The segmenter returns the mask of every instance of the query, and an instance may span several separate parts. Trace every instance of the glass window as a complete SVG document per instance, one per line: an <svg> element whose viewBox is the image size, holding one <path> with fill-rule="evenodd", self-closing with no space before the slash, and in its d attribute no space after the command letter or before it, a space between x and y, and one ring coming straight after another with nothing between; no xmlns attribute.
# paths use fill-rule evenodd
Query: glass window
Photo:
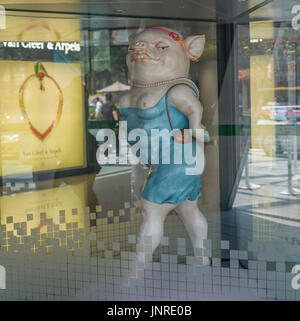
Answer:
<svg viewBox="0 0 300 321"><path fill-rule="evenodd" d="M300 102L299 42L300 8L298 1L269 0L103 1L12 1L6 0L0 8L0 300L162 300L244 299L259 300L298 300L299 251L300 144L299 140ZM194 176L182 171L198 165L203 169Z"/></svg>
<svg viewBox="0 0 300 321"><path fill-rule="evenodd" d="M246 127L242 153L244 158L243 173L237 191L233 207L238 214L240 230L246 232L238 237L238 242L246 248L249 241L256 242L260 248L261 255L268 257L267 252L270 247L278 254L281 250L289 270L299 259L299 253L293 245L298 244L299 232L299 156L299 89L299 35L298 26L295 20L299 9L294 1L275 1L249 14L249 23L238 24L238 39L239 99L240 123ZM242 213L247 214L249 218L245 219ZM244 228L250 225L247 232Z"/></svg>

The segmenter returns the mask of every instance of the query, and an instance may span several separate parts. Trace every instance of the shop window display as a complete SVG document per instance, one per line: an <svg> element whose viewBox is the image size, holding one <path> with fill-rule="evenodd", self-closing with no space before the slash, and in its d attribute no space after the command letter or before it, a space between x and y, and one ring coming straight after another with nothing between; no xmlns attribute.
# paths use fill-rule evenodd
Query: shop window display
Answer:
<svg viewBox="0 0 300 321"><path fill-rule="evenodd" d="M146 8L136 2L110 4L81 1L61 3L57 1L8 1L1 2L0 23L0 90L1 154L0 167L1 185L0 208L0 300L201 300L205 299L298 300L299 230L299 175L298 120L299 98L299 10L297 1L232 1L226 6L220 1L174 1L172 8L168 1L154 2ZM171 171L172 164L154 167L149 174L148 160L136 165L137 159L143 157L143 148L138 149L125 129L144 129L148 126L161 129L202 129L200 155L191 147L192 158L200 163L201 170L195 175L185 176ZM183 201L193 203L193 210L188 206L186 213L197 212L202 221L197 230L197 220L185 219L185 211L179 214L174 205ZM143 71L144 58L166 57L166 63L157 68L147 66ZM179 130L170 138L171 146L195 146L194 138L184 144ZM187 101L198 107L199 114L185 111ZM143 215L153 220L152 233L147 232L147 219L143 221ZM158 215L163 216L164 225L155 226ZM163 116L146 114L160 108ZM102 106L112 115L103 117ZM163 157L163 147L156 156ZM110 136L118 139L111 143Z"/></svg>

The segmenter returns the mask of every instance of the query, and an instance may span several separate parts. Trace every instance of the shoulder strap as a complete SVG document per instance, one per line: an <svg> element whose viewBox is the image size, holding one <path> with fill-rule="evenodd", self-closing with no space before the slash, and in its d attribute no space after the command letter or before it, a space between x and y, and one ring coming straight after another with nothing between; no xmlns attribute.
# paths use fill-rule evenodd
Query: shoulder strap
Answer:
<svg viewBox="0 0 300 321"><path fill-rule="evenodd" d="M174 85L169 88L166 93L165 98L166 110L170 126L171 130L173 130L174 129L172 125L169 109L168 102L168 96L170 91L175 87L179 85L186 85L188 86L194 90L197 96L198 99L199 95L198 90L195 84L195 88L192 88L193 87L186 83L178 83ZM197 90L197 91L195 90L196 88Z"/></svg>

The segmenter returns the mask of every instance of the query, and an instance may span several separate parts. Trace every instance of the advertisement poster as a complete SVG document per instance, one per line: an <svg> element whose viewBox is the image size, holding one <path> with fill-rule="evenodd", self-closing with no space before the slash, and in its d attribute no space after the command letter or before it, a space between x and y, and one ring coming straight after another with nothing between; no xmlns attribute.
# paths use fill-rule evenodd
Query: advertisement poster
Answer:
<svg viewBox="0 0 300 321"><path fill-rule="evenodd" d="M19 61L0 61L0 86L1 160L0 176L43 171L68 169L85 166L85 156L84 145L85 135L81 65L77 63L60 63L46 62L42 63Z"/></svg>
<svg viewBox="0 0 300 321"><path fill-rule="evenodd" d="M80 39L80 24L77 19L69 19L70 15L54 14L48 14L46 19L39 14L31 11L30 16L25 16L17 13L11 14L7 11L6 20L6 28L0 30L0 41L18 41L22 42L39 41L45 42L50 41L56 42L59 41L64 41L68 42L77 41ZM36 1L35 9L41 4L40 1ZM1 5L5 5L5 1L1 1Z"/></svg>

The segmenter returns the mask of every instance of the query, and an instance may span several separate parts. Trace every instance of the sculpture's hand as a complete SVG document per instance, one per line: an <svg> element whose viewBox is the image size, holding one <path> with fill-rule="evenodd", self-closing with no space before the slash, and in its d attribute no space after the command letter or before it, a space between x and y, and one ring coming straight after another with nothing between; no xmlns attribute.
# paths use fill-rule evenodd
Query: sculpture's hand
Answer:
<svg viewBox="0 0 300 321"><path fill-rule="evenodd" d="M193 140L193 136L191 135L191 131L185 129L183 133L181 130L173 130L172 135L174 139L175 142L182 143L191 143Z"/></svg>

